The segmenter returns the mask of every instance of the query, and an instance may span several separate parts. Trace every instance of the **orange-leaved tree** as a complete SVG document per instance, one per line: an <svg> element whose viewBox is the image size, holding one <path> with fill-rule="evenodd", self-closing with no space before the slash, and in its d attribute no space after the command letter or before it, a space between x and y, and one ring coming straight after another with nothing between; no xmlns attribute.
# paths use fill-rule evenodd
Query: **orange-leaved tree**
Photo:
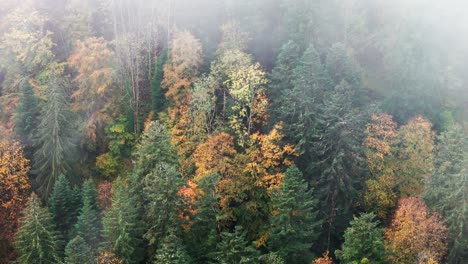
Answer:
<svg viewBox="0 0 468 264"><path fill-rule="evenodd" d="M386 242L386 248L388 252L391 263L401 264L424 263L431 260L439 263L446 253L447 249L447 229L442 223L440 216L436 213L430 213L427 207L422 199L414 197L403 198L399 201L397 210L390 226L385 232Z"/></svg>

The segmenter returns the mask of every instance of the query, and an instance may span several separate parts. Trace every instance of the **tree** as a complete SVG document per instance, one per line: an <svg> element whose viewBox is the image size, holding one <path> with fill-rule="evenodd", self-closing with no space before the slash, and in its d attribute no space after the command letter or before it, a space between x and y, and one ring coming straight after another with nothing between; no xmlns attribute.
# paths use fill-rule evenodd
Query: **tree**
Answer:
<svg viewBox="0 0 468 264"><path fill-rule="evenodd" d="M324 252L322 257L318 258L313 261L313 264L332 264L334 263L332 259L329 255L329 252L327 251L325 252Z"/></svg>
<svg viewBox="0 0 468 264"><path fill-rule="evenodd" d="M69 241L65 249L65 262L68 264L93 264L94 262L93 256L91 252L91 248L89 246L83 238L79 236L76 236L76 237Z"/></svg>
<svg viewBox="0 0 468 264"><path fill-rule="evenodd" d="M258 263L258 253L254 247L246 239L246 237L242 227L236 225L234 232L225 232L221 233L221 241L217 244L216 251L214 254L214 258L217 262L221 264L250 263Z"/></svg>
<svg viewBox="0 0 468 264"><path fill-rule="evenodd" d="M375 219L375 215L372 213L363 213L358 217L354 217L349 226L345 231L344 236L345 241L340 250L336 250L335 253L338 259L344 263L386 263L387 257L385 253L385 247L383 235L383 229L379 227L379 221Z"/></svg>
<svg viewBox="0 0 468 264"><path fill-rule="evenodd" d="M275 252L288 263L306 263L310 262L310 248L318 237L318 227L322 224L318 217L318 211L317 207L318 201L314 198L313 189L309 189L302 174L296 166L292 165L286 172L279 188L272 190L271 194L272 214L270 222L271 227L267 244L270 251Z"/></svg>
<svg viewBox="0 0 468 264"><path fill-rule="evenodd" d="M184 247L181 239L171 232L160 242L160 246L156 253L153 263L158 264L172 264L187 263L191 263L191 260Z"/></svg>
<svg viewBox="0 0 468 264"><path fill-rule="evenodd" d="M100 234L101 232L101 225L97 201L97 192L92 181L89 179L84 182L83 188L83 205L79 213L75 227L75 233L79 236L90 246L92 250L91 252L95 252L101 240Z"/></svg>
<svg viewBox="0 0 468 264"><path fill-rule="evenodd" d="M62 244L60 246L63 250L67 242L71 239L70 234L72 228L76 222L80 205L78 204L74 204L74 195L69 183L68 179L64 175L60 175L57 180L47 202L49 211L52 215L53 222L55 225L59 233Z"/></svg>
<svg viewBox="0 0 468 264"><path fill-rule="evenodd" d="M20 213L26 205L31 186L28 178L29 166L29 161L23 156L23 150L18 142L14 141L9 141L5 137L0 142L0 228L2 231L0 234L0 260L9 257L13 251L12 244L15 232L18 226L18 220Z"/></svg>
<svg viewBox="0 0 468 264"><path fill-rule="evenodd" d="M73 101L72 107L74 111L82 113L85 120L84 132L88 140L95 143L103 140L104 133L104 127L110 120L115 111L116 106L120 97L118 89L111 89L114 77L114 71L112 67L114 54L108 47L104 38L89 37L82 41L78 40L75 46L75 51L68 59L68 64L76 70L78 74L72 81L79 86L73 93L71 97Z"/></svg>
<svg viewBox="0 0 468 264"><path fill-rule="evenodd" d="M68 103L63 86L63 82L56 76L52 76L49 81L46 95L48 100L45 104L41 112L40 121L34 141L35 152L34 154L33 173L37 176L36 180L41 191L42 197L48 197L53 187L55 182L61 174L68 175L72 175L72 165L76 156L76 139L75 128L71 120L74 120L72 113L68 109Z"/></svg>
<svg viewBox="0 0 468 264"><path fill-rule="evenodd" d="M152 110L154 114L161 112L165 109L167 103L164 97L164 94L162 84L161 84L164 79L164 66L168 59L168 53L167 48L160 53L158 58L156 62L154 75L151 81L151 94Z"/></svg>
<svg viewBox="0 0 468 264"><path fill-rule="evenodd" d="M460 125L453 125L450 129L439 136L434 161L434 170L426 183L426 190L424 194L424 198L429 207L441 213L448 228L449 238L449 248L448 263L462 264L467 258L468 244L467 236L468 232L466 220L468 203L466 195L468 186L467 176L468 178L468 138L466 133Z"/></svg>
<svg viewBox="0 0 468 264"><path fill-rule="evenodd" d="M102 222L103 222L103 227L104 247L114 253L116 257L124 263L139 263L143 259L144 251L143 239L142 239L145 229L141 218L139 201L129 193L129 187L126 185L125 180L119 177L114 181L112 191L112 207L105 212Z"/></svg>
<svg viewBox="0 0 468 264"><path fill-rule="evenodd" d="M20 226L16 235L16 239L15 248L18 253L18 262L26 264L31 263L60 263L57 234L54 229L54 225L52 221L52 217L47 209L41 208L39 199L34 192L31 196L27 206L23 212L23 216L20 220Z"/></svg>
<svg viewBox="0 0 468 264"><path fill-rule="evenodd" d="M37 127L38 123L39 110L37 97L36 97L33 89L29 83L29 81L25 81L22 86L20 103L18 105L16 109L15 124L15 128L16 132L20 137L24 145L30 148L31 146L31 140L34 132Z"/></svg>
<svg viewBox="0 0 468 264"><path fill-rule="evenodd" d="M385 232L385 242L390 261L393 263L406 263L404 264L419 263L431 259L439 263L445 255L447 248L446 242L447 238L447 229L442 223L440 217L437 213L429 213L427 208L422 199L413 197L401 199L390 226Z"/></svg>

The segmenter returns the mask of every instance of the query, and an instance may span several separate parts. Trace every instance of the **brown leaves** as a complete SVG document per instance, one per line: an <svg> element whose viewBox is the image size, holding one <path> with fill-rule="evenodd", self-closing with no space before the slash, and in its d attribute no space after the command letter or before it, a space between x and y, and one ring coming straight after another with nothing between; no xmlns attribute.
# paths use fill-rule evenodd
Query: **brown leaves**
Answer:
<svg viewBox="0 0 468 264"><path fill-rule="evenodd" d="M436 213L429 213L427 208L422 199L414 197L410 197L399 200L399 205L390 227L386 231L386 246L392 262L405 264L430 262L430 260L439 262L445 254L447 249L447 229L442 223L440 216Z"/></svg>

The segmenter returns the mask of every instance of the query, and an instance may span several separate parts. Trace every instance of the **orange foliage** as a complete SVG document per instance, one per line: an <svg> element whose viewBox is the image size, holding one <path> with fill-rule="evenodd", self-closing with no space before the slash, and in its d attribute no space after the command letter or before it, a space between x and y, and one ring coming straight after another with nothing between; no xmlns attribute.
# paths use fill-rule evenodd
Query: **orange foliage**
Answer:
<svg viewBox="0 0 468 264"><path fill-rule="evenodd" d="M98 184L98 195L99 193L98 199L99 205L103 212L103 213L112 206L112 201L111 203L112 195L112 183L108 181L103 181Z"/></svg>
<svg viewBox="0 0 468 264"><path fill-rule="evenodd" d="M194 181L199 182L206 176L216 172L221 175L232 174L233 165L232 160L237 153L234 147L234 138L230 135L225 133L221 133L216 135L210 136L206 142L199 145L192 156L192 160L195 164L197 169L196 169Z"/></svg>
<svg viewBox="0 0 468 264"><path fill-rule="evenodd" d="M374 115L373 114L371 123L367 125L366 131L367 137L365 141L365 145L368 149L367 156L369 167L374 174L383 169L383 160L385 156L389 154L391 150L391 146L396 135L396 123L392 121L392 116L384 113L380 114Z"/></svg>
<svg viewBox="0 0 468 264"><path fill-rule="evenodd" d="M324 252L323 256L313 261L311 264L332 264L334 263L332 259L329 255L329 252L327 251L325 252Z"/></svg>
<svg viewBox="0 0 468 264"><path fill-rule="evenodd" d="M251 138L256 144L256 148L250 152L250 159L244 171L257 176L262 180L261 185L270 189L273 188L278 188L281 184L283 176L283 169L291 165L292 161L288 158L291 156L297 156L293 145L287 144L283 146L280 143L284 136L280 131L282 128L282 123L278 123L267 135L262 135L258 132L252 135Z"/></svg>
<svg viewBox="0 0 468 264"><path fill-rule="evenodd" d="M447 249L447 228L442 224L440 216L436 213L430 214L422 199L414 197L408 197L400 200L392 222L389 228L385 231L386 241L386 246L390 260L394 263L406 264L427 262L431 259L434 261L439 262L445 254Z"/></svg>
<svg viewBox="0 0 468 264"><path fill-rule="evenodd" d="M101 252L97 258L96 261L97 264L122 264L123 262L123 261L118 259L112 251L108 250Z"/></svg>
<svg viewBox="0 0 468 264"><path fill-rule="evenodd" d="M7 240L11 240L18 225L18 219L22 210L25 206L28 200L30 185L28 176L29 168L30 170L29 161L23 155L23 150L19 143L15 141L11 142L4 139L0 140L0 230L2 230L0 236L6 238Z"/></svg>

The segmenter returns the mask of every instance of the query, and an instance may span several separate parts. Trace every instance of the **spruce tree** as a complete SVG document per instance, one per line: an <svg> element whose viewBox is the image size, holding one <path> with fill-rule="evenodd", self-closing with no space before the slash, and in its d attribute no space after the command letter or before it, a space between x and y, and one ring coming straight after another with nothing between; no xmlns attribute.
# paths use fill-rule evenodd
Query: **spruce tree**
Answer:
<svg viewBox="0 0 468 264"><path fill-rule="evenodd" d="M15 122L15 129L16 133L20 136L21 140L26 147L27 156L30 156L31 146L31 140L33 133L37 127L38 123L39 110L37 97L36 97L33 89L27 80L26 80L22 86L21 91L21 96L20 101L16 109Z"/></svg>
<svg viewBox="0 0 468 264"><path fill-rule="evenodd" d="M186 250L181 239L174 234L175 233L170 231L168 235L160 242L160 246L156 253L153 263L156 264L175 264L184 263L188 264L192 262L189 255L188 255Z"/></svg>
<svg viewBox="0 0 468 264"><path fill-rule="evenodd" d="M75 199L73 191L70 187L70 184L68 180L64 175L60 175L55 183L53 190L48 200L48 208L52 215L53 221L56 226L59 233L62 241L61 248L63 249L66 243L70 238L69 236L71 229L76 222L77 214L78 209L75 207L74 200Z"/></svg>
<svg viewBox="0 0 468 264"><path fill-rule="evenodd" d="M258 253L252 243L246 239L246 235L241 226L236 226L234 232L225 232L227 231L221 233L221 241L217 244L216 251L212 254L217 263L222 264L235 264L240 263L251 264L258 263L259 258Z"/></svg>
<svg viewBox="0 0 468 264"><path fill-rule="evenodd" d="M68 264L95 264L93 255L89 246L83 238L79 236L76 236L75 238L69 241L65 249L65 263Z"/></svg>
<svg viewBox="0 0 468 264"><path fill-rule="evenodd" d="M151 82L151 92L152 110L154 114L156 114L164 110L166 105L166 101L161 83L163 80L164 71L163 69L166 62L168 58L168 53L167 48L161 52L158 58L155 66L155 70L154 75Z"/></svg>
<svg viewBox="0 0 468 264"><path fill-rule="evenodd" d="M103 227L104 247L113 251L115 255L125 263L139 263L142 261L144 254L144 246L142 238L145 230L141 217L141 210L139 202L135 197L130 194L125 180L121 178L117 178L114 182L112 190L112 207L107 210L103 218Z"/></svg>
<svg viewBox="0 0 468 264"><path fill-rule="evenodd" d="M76 157L76 141L77 137L75 133L76 129L73 124L74 119L72 114L69 110L69 104L64 89L62 81L54 76L50 78L46 94L47 101L41 110L40 120L34 140L34 145L35 149L33 167L33 173L37 176L36 180L43 197L48 197L54 185L60 174L71 175L72 171L72 164Z"/></svg>
<svg viewBox="0 0 468 264"><path fill-rule="evenodd" d="M353 107L352 103L354 92L348 82L344 81L325 97L323 107L317 115L317 130L313 138L312 144L314 156L312 160L312 173L319 176L313 181L316 185L317 197L321 202L321 211L327 226L322 239L326 244L322 245L331 250L337 246L336 242L340 243L342 234L352 218L353 210L358 197L358 192L361 188L362 178L366 171L366 164L362 148L364 137L365 118L360 110Z"/></svg>
<svg viewBox="0 0 468 264"><path fill-rule="evenodd" d="M453 125L450 129L439 136L439 142L437 146L434 162L435 168L432 176L428 179L424 196L425 200L430 207L438 212L442 213L445 223L448 227L450 240L449 249L448 263L460 264L465 262L468 258L468 230L467 225L468 199L466 194L468 187L468 136L461 126L457 125Z"/></svg>
<svg viewBox="0 0 468 264"><path fill-rule="evenodd" d="M379 221L375 219L375 215L372 213L363 213L358 217L354 217L344 234L345 241L340 250L336 250L335 253L338 259L343 263L387 263L387 257L385 249L383 234L384 229L379 227Z"/></svg>
<svg viewBox="0 0 468 264"><path fill-rule="evenodd" d="M16 235L15 249L18 254L18 263L24 264L39 263L37 264L56 263L60 263L58 240L58 236L53 223L51 214L44 208L40 207L40 200L34 192L30 198L27 206L23 212L23 216L20 220L20 226Z"/></svg>
<svg viewBox="0 0 468 264"><path fill-rule="evenodd" d="M95 251L99 245L100 241L101 224L99 215L99 211L97 209L97 192L92 181L89 179L84 182L83 188L83 205L80 211L75 228L75 233L79 236L84 239L87 244Z"/></svg>
<svg viewBox="0 0 468 264"><path fill-rule="evenodd" d="M288 263L308 263L312 260L309 250L319 236L318 229L322 223L318 219L318 210L317 206L318 202L314 197L313 190L308 188L307 184L304 179L303 175L296 166L293 165L286 171L280 188L273 190L271 194L273 215L271 217L271 226L268 244L269 250L275 252Z"/></svg>

